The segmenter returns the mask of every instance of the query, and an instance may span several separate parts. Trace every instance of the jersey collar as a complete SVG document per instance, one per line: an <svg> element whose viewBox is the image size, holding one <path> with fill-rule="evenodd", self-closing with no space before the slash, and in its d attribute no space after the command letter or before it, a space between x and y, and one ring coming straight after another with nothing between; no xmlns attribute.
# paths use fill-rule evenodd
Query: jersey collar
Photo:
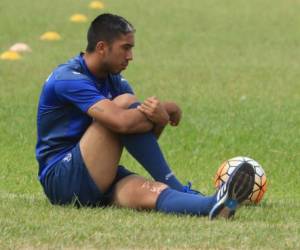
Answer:
<svg viewBox="0 0 300 250"><path fill-rule="evenodd" d="M84 53L82 52L78 55L79 59L81 65L84 70L85 75L86 74L94 81L98 84L103 84L103 82L105 82L107 78L103 79L100 79L96 77L96 76L91 73L87 66L85 61L83 57Z"/></svg>

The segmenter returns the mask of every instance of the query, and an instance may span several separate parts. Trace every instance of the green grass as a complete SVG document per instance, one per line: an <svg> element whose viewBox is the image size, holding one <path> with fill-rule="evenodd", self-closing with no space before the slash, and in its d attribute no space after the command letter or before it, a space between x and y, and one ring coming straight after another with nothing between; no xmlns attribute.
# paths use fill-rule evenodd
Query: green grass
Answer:
<svg viewBox="0 0 300 250"><path fill-rule="evenodd" d="M222 220L211 222L206 218L183 216L170 216L152 212L139 212L118 208L96 209L51 206L45 198L36 177L38 168L34 156L36 136L35 118L39 93L44 80L56 65L65 61L85 48L85 35L88 24L73 24L68 21L69 16L78 12L85 14L92 20L99 12L87 8L89 1L81 0L42 1L22 0L0 0L0 53L9 48L13 43L21 41L29 44L34 52L24 55L22 60L15 62L0 61L0 249L101 249L292 249L300 248L300 208L299 175L300 149L300 59L299 2L287 0L220 1L214 0L167 0L157 1L135 0L117 0L107 1L105 10L123 15L131 21L137 29L136 38L135 59L124 74L132 84L137 95L142 99L154 94L164 100L176 100L185 113L179 128L167 128L159 142L171 166L181 180L192 180L195 187L207 193L214 192L212 181L215 171L223 160L239 155L247 155L259 161L267 172L268 190L260 206L240 208L234 221ZM56 42L41 42L38 37L49 29L61 33L63 40ZM134 171L146 175L140 166L125 153L121 162Z"/></svg>

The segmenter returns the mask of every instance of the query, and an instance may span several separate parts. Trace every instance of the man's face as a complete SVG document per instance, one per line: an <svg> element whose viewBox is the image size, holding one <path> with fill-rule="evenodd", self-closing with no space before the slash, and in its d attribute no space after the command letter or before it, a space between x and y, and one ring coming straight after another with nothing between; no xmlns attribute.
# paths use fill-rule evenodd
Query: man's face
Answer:
<svg viewBox="0 0 300 250"><path fill-rule="evenodd" d="M134 33L129 33L125 35L121 35L120 37L110 44L106 46L105 51L105 55L102 62L103 62L103 66L107 72L107 73L111 73L115 74L119 73L123 70L125 70L129 63L129 61L133 59L133 55L132 50L134 46Z"/></svg>

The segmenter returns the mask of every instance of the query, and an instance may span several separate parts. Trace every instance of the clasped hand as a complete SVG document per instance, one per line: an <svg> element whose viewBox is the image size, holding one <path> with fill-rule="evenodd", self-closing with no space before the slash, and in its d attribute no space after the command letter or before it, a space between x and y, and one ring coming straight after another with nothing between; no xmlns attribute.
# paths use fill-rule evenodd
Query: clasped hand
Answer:
<svg viewBox="0 0 300 250"><path fill-rule="evenodd" d="M146 115L148 119L152 121L154 123L159 125L164 126L169 122L171 126L176 126L179 124L181 117L181 111L179 107L174 103L163 103L159 101L159 99L154 96L147 98L142 104L138 106L138 109Z"/></svg>

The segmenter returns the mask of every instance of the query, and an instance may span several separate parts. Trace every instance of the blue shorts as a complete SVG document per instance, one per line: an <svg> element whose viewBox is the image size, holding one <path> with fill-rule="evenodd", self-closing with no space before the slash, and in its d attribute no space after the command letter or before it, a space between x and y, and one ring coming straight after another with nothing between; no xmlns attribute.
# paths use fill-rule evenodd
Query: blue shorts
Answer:
<svg viewBox="0 0 300 250"><path fill-rule="evenodd" d="M48 172L41 182L46 195L52 204L57 204L62 205L73 204L77 206L106 206L111 203L115 184L123 178L129 175L134 174L122 166L118 167L116 176L110 188L104 193L101 192L92 179L88 172L81 155L79 144L77 144L65 157L54 165Z"/></svg>

